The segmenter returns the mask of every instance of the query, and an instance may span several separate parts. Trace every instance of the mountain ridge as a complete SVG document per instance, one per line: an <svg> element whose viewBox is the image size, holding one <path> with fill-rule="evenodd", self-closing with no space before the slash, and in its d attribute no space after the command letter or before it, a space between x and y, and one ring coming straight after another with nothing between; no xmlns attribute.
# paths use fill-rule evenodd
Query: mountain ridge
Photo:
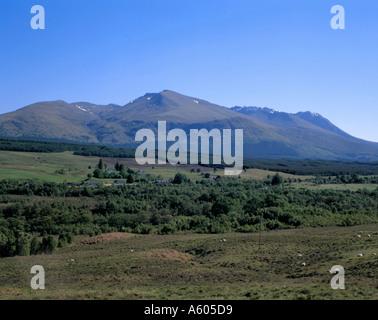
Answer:
<svg viewBox="0 0 378 320"><path fill-rule="evenodd" d="M37 139L83 143L95 143L121 147L136 147L135 134L139 129L146 128L156 130L158 120L167 121L168 129L180 128L189 133L190 129L230 129L244 129L244 151L246 157L257 158L302 158L357 161L378 161L378 144L353 137L336 126L319 114L307 111L294 114L276 111L270 108L248 107L239 107L227 108L198 98L187 96L168 90L157 93L148 93L122 106L114 104L102 105L86 102L69 103L62 100L39 102L5 114L0 115L0 138Z"/></svg>

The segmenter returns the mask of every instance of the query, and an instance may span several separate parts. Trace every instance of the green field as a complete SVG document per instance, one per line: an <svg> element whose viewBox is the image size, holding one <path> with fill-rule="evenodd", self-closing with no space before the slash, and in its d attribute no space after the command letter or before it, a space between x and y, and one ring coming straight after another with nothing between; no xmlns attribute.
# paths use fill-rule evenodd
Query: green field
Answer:
<svg viewBox="0 0 378 320"><path fill-rule="evenodd" d="M369 191L374 191L378 186L377 184L323 184L317 185L309 183L304 182L302 183L294 184L295 187L300 188L307 188L311 190L338 190L342 191L346 190L353 191L357 191L363 189L365 189Z"/></svg>
<svg viewBox="0 0 378 320"><path fill-rule="evenodd" d="M20 179L24 180L31 179L38 179L42 181L59 183L64 182L80 182L86 179L88 173L92 173L100 158L73 155L73 152L68 151L59 153L42 153L24 152L0 151L0 179ZM198 169L203 173L208 173L223 176L224 171L219 168L215 173L212 168L204 167L197 165L185 165L175 166L167 165L145 166L140 166L136 164L134 159L116 158L103 158L104 162L110 167L114 167L116 162L122 163L128 167L137 170L145 170L150 174L167 179L173 178L177 172L185 172L191 180L195 180L202 179L201 174L196 172ZM240 175L246 179L266 179L268 176L273 177L277 172L267 170L255 169L248 169ZM282 177L287 178L301 178L302 180L314 178L312 176L299 176L291 174L281 173ZM64 174L60 174L55 172L64 168ZM91 169L87 168L91 165ZM192 170L196 171L190 172Z"/></svg>
<svg viewBox="0 0 378 320"><path fill-rule="evenodd" d="M24 181L30 179L36 179L47 182L63 183L64 182L74 182L78 183L87 179L87 174L92 173L100 158L73 155L73 152L68 151L60 153L37 153L4 151L0 151L0 179L19 179ZM184 172L193 181L199 180L203 178L202 173L208 173L223 176L223 170L219 169L215 172L210 168L197 165L188 165L172 166L168 165L144 166L140 166L135 163L134 159L116 158L103 158L104 162L108 164L108 167L114 167L116 162L122 163L127 166L135 170L146 170L148 174L154 175L163 179L172 179L177 172ZM284 179L301 179L301 182L286 184L287 187L304 188L308 188L312 190L322 190L326 189L337 190L346 190L355 191L365 188L370 191L377 189L377 184L325 184L317 185L306 181L314 178L314 176L308 175L297 175L280 172L279 173ZM256 169L247 169L241 173L241 178L246 179L251 179L262 180L273 177L277 172L268 170ZM105 184L113 182L115 180L108 179L100 180L92 178L91 181L100 181ZM55 172L64 168L65 174L60 174ZM200 173L196 172L199 168ZM91 165L91 169L87 168Z"/></svg>
<svg viewBox="0 0 378 320"><path fill-rule="evenodd" d="M89 172L94 171L88 169L88 165L94 167L98 161L98 159L93 157L74 156L72 152L54 153L34 153L20 152L0 151L0 179L20 179L24 180L31 179L37 179L48 182L57 182L57 183L65 181L74 182L79 182L83 180ZM65 174L59 174L55 172L64 168Z"/></svg>
<svg viewBox="0 0 378 320"><path fill-rule="evenodd" d="M263 232L261 251L258 247L259 234L244 234L236 233L213 235L183 234L173 235L136 235L130 238L103 242L90 245L79 244L84 238L76 237L76 243L61 249L50 255L4 258L0 259L0 299L7 299L378 299L378 293L376 273L378 264L376 253L377 249L378 224L354 227L340 227ZM44 266L46 273L46 289L35 291L30 288L30 268L36 264ZM327 271L335 265L341 265L346 269L345 290L333 290L330 286L331 274ZM361 234L361 238L356 238L357 234ZM364 257L357 257L361 252ZM300 266L304 261L307 266Z"/></svg>

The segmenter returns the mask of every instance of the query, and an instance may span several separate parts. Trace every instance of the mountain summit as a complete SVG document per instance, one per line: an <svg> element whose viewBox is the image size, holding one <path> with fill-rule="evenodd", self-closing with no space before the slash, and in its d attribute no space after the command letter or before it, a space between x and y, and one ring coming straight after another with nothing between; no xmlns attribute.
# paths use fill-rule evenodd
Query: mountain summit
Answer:
<svg viewBox="0 0 378 320"><path fill-rule="evenodd" d="M244 129L244 156L254 158L310 158L342 160L378 161L378 143L368 142L351 136L334 125L330 121L318 114L310 112L301 112L294 114L279 112L269 108L247 107L226 108L198 98L187 96L168 90L157 93L148 93L122 106L113 104L101 105L85 102L69 103L62 101L53 101L36 103L6 114L0 115L0 138L47 140L83 143L98 143L123 147L136 147L135 134L139 129L146 128L156 130L158 120L166 121L169 128L180 128L189 133L190 129Z"/></svg>

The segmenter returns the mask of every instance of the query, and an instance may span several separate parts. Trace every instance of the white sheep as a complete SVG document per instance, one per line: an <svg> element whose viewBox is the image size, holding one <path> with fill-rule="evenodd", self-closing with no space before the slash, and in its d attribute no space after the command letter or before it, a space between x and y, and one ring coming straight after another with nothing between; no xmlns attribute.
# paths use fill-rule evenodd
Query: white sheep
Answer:
<svg viewBox="0 0 378 320"><path fill-rule="evenodd" d="M357 235L357 238L361 238L361 235Z"/></svg>
<svg viewBox="0 0 378 320"><path fill-rule="evenodd" d="M306 263L304 262L300 265L302 266L306 266Z"/></svg>
<svg viewBox="0 0 378 320"><path fill-rule="evenodd" d="M364 255L360 253L359 255L358 253L358 257L362 257Z"/></svg>
<svg viewBox="0 0 378 320"><path fill-rule="evenodd" d="M302 257L302 254L298 254L297 257Z"/></svg>
<svg viewBox="0 0 378 320"><path fill-rule="evenodd" d="M371 237L370 233L369 235L368 233L367 237Z"/></svg>

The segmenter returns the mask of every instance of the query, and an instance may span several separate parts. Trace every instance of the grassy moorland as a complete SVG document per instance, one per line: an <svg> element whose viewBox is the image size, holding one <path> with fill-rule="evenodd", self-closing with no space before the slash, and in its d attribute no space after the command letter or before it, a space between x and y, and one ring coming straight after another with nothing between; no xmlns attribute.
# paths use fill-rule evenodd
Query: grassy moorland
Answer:
<svg viewBox="0 0 378 320"><path fill-rule="evenodd" d="M234 233L212 235L204 234L150 235L136 235L123 239L100 242L95 244L81 244L85 237L77 237L75 243L60 249L49 255L4 258L0 259L0 299L354 299L378 299L378 291L376 273L378 267L377 248L378 226L374 225L346 227L317 228L263 232L261 250L258 246L259 235ZM30 288L30 268L36 264L44 266L46 273L46 289L35 291ZM342 265L345 269L345 290L333 290L329 284L333 275L327 271L335 265Z"/></svg>
<svg viewBox="0 0 378 320"><path fill-rule="evenodd" d="M71 151L52 153L20 152L7 151L0 151L0 179L20 179L24 180L31 179L38 179L42 181L59 183L66 182L80 182L86 179L88 173L92 173L100 158L95 156L84 156L76 155ZM224 171L220 168L214 172L212 168L195 165L182 165L178 167L174 167L169 165L162 166L158 165L154 166L140 166L131 158L103 158L105 163L110 167L114 167L117 162L121 163L135 170L146 170L150 175L159 176L163 179L173 178L177 172L184 172L190 175L190 179L202 179L201 173L208 173L223 176ZM257 169L247 169L241 175L242 178L249 179L265 179L269 176L276 174L276 171ZM282 177L295 179L299 177L303 180L313 178L313 176L297 176L293 174L281 173ZM199 168L200 172L196 172Z"/></svg>
<svg viewBox="0 0 378 320"><path fill-rule="evenodd" d="M42 153L22 152L0 151L0 161L1 165L0 170L0 179L20 179L24 180L33 179L38 179L42 181L59 183L64 181L77 182L82 181L89 171L88 166L95 166L97 160L96 158L80 156L74 156L72 152L68 151L60 153ZM57 172L62 169L64 170L64 175Z"/></svg>
<svg viewBox="0 0 378 320"><path fill-rule="evenodd" d="M94 156L89 156L75 155L73 151L55 152L44 153L38 152L30 152L0 151L0 179L18 179L23 181L35 179L46 182L53 182L58 183L69 182L73 182L77 183L85 181L89 181L86 175L91 174L99 161L100 157ZM291 186L298 188L309 188L315 190L331 189L332 190L346 190L355 191L365 188L369 190L376 190L378 183L369 183L359 184L347 183L329 184L325 183L321 184L313 183L314 175L300 173L302 174L286 173L288 169L283 166L270 166L276 170L252 168L246 168L239 177L246 179L250 179L261 180L270 179L278 172L285 179L290 179L294 181ZM146 170L148 174L163 179L171 179L179 172L185 172L191 180L201 180L206 173L218 176L224 176L224 169L217 169L196 165L182 165L174 167L169 165L141 166L137 164L133 158L127 158L107 157L102 158L109 168L114 167L117 162L126 166L134 170ZM331 164L325 167L315 168L314 170L332 171ZM99 180L104 184L118 179L109 179L107 180ZM363 168L357 170L372 170L375 166L371 165L368 169ZM346 167L342 169L352 171L358 169ZM340 167L335 167L334 170L338 171ZM91 181L98 181L98 179L92 178ZM295 171L291 166L290 169Z"/></svg>
<svg viewBox="0 0 378 320"><path fill-rule="evenodd" d="M258 168L245 169L240 177L223 177L223 169L191 165L140 167L130 158L102 158L108 169L120 164L126 168L113 173L125 177L115 178L104 168L98 169L100 158L96 156L73 155L73 151L55 152L28 152L0 151L0 299L378 299L376 272L378 265L376 254L378 231L378 191L377 176L370 171L364 176L344 173L333 176L304 175ZM30 267L39 264L46 269L46 290L35 291L30 288ZM346 271L346 290L332 290L330 285L331 274L327 271L334 265L342 265ZM92 244L83 244L84 239L100 234L109 240ZM130 233L131 237L109 241L115 232ZM258 245L261 220L263 230L261 250ZM94 178L97 169L107 178ZM125 183L117 186L111 184L118 179ZM99 186L86 186L90 182L100 182ZM70 185L73 181L82 185ZM170 180L160 184L161 179ZM142 174L138 170L148 171Z"/></svg>

